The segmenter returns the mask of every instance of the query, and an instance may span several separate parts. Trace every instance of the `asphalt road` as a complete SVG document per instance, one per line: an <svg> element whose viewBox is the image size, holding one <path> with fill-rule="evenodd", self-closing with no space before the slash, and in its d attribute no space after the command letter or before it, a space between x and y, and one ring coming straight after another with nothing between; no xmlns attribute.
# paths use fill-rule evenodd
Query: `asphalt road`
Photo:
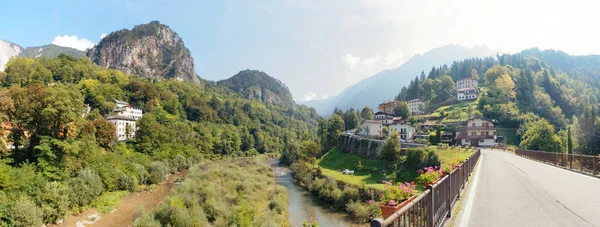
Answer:
<svg viewBox="0 0 600 227"><path fill-rule="evenodd" d="M600 226L600 179L583 175L527 159L508 153L500 151L482 150L482 158L464 197L459 214L454 222L454 226L593 226Z"/></svg>

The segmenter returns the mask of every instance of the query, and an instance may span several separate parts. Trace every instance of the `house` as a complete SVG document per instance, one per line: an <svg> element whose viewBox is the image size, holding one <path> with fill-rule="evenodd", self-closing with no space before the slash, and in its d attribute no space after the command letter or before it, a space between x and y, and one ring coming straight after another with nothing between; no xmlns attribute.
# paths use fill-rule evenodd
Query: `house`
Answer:
<svg viewBox="0 0 600 227"><path fill-rule="evenodd" d="M375 113L374 118L374 120L380 121L381 123L385 125L392 124L394 121L394 115L389 113L383 112L380 111L380 112Z"/></svg>
<svg viewBox="0 0 600 227"><path fill-rule="evenodd" d="M107 117L107 120L114 124L116 128L116 135L118 140L121 141L125 141L135 136L137 128L136 125L136 120L132 118L123 116L116 115L118 116L113 116Z"/></svg>
<svg viewBox="0 0 600 227"><path fill-rule="evenodd" d="M424 131L431 131L436 129L434 128L438 125L434 122L427 121L425 122L420 124L420 129Z"/></svg>
<svg viewBox="0 0 600 227"><path fill-rule="evenodd" d="M423 114L425 113L424 109L424 102L420 99L415 99L407 101L408 106L411 111L412 114L415 115Z"/></svg>
<svg viewBox="0 0 600 227"><path fill-rule="evenodd" d="M464 78L466 79L457 80L456 82L457 96L457 100L461 101L464 100L473 100L478 98L479 93L478 82L476 79L472 78Z"/></svg>
<svg viewBox="0 0 600 227"><path fill-rule="evenodd" d="M412 140L413 137L416 131L416 129L410 125L398 123L395 123L387 126L389 131L390 132L394 131L398 132L399 135L401 140Z"/></svg>
<svg viewBox="0 0 600 227"><path fill-rule="evenodd" d="M114 111L116 115L131 118L135 120L141 119L143 114L142 109L138 107L134 107L125 102L117 100L115 100L116 108Z"/></svg>
<svg viewBox="0 0 600 227"><path fill-rule="evenodd" d="M467 78L461 79L456 81L456 89L465 89L474 88L478 88L478 81L474 78L470 77L472 78Z"/></svg>
<svg viewBox="0 0 600 227"><path fill-rule="evenodd" d="M137 129L136 125L136 121L142 118L143 114L142 109L137 107L134 107L123 101L115 100L116 108L113 112L114 114L111 116L107 117L107 120L114 124L116 128L116 136L119 141L125 141L135 136Z"/></svg>
<svg viewBox="0 0 600 227"><path fill-rule="evenodd" d="M395 108L400 105L401 102L396 100L393 100L389 101L385 101L382 103L378 105L378 108L379 112L385 112L383 113L393 114L394 108Z"/></svg>
<svg viewBox="0 0 600 227"><path fill-rule="evenodd" d="M491 121L479 118L470 118L467 122L457 133L456 140L458 140L460 145L467 146L481 147L494 146L496 137L496 128L493 122Z"/></svg>
<svg viewBox="0 0 600 227"><path fill-rule="evenodd" d="M383 129L383 125L381 121L377 120L368 120L362 123L362 133L364 136L373 137L379 137L383 136L382 129Z"/></svg>

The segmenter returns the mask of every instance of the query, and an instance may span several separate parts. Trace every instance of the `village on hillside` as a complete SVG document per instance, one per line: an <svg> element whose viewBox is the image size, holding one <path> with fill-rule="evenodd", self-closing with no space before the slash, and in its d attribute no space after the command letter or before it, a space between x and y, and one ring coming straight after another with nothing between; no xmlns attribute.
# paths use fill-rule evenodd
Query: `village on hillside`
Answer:
<svg viewBox="0 0 600 227"><path fill-rule="evenodd" d="M363 137L375 139L382 139L393 132L398 132L401 143L424 144L431 143L434 137L438 127L442 127L441 131L441 143L462 146L485 147L490 147L495 146L499 138L497 135L496 125L494 121L480 117L470 116L464 120L455 122L448 125L441 125L434 121L425 119L419 120L410 119L395 115L394 110L401 105L402 101L394 100L389 101L385 101L378 105L378 110L374 115L374 120L364 120L359 128L350 132L350 134ZM481 91L475 78L466 78L456 81L456 95L455 97L457 102L465 102L477 100ZM406 102L410 111L413 116L423 116L427 114L428 105L421 99L406 100Z"/></svg>

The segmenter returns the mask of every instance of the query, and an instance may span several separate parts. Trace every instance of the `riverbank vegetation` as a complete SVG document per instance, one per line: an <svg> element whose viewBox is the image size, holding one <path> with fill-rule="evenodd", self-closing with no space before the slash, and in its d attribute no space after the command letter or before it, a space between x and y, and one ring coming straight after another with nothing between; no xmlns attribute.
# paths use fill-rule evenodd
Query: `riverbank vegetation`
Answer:
<svg viewBox="0 0 600 227"><path fill-rule="evenodd" d="M283 226L290 226L288 219L287 206L288 197L284 187L275 184L273 170L266 164L264 157L254 158L228 158L218 161L200 163L191 167L185 179L172 195L159 204L153 211L141 214L135 221L134 226L144 227L149 226Z"/></svg>
<svg viewBox="0 0 600 227"><path fill-rule="evenodd" d="M146 190L163 181L167 175L187 168L192 164L207 160L216 160L231 156L250 156L263 153L279 153L291 141L315 139L318 116L313 109L293 104L279 104L246 99L240 94L210 81L203 81L202 85L172 80L155 81L133 75L126 75L120 71L99 67L86 58L77 59L63 55L52 59L13 58L7 63L5 71L0 73L0 122L3 128L0 143L0 226L38 226L59 221L68 213L78 213L94 206L101 211L111 211L120 196L126 192ZM137 121L138 132L125 143L116 141L114 125L105 119L115 108L115 100L122 100L142 109L145 115ZM92 110L86 111L86 105Z"/></svg>

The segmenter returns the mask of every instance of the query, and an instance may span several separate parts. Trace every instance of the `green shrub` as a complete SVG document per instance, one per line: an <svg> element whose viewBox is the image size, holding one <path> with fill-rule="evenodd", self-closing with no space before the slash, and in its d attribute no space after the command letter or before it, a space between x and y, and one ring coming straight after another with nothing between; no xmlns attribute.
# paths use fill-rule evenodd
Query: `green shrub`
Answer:
<svg viewBox="0 0 600 227"><path fill-rule="evenodd" d="M408 170L415 170L419 169L423 167L423 160L425 156L426 150L422 148L408 148L406 151L406 159L404 163L404 167Z"/></svg>
<svg viewBox="0 0 600 227"><path fill-rule="evenodd" d="M154 217L151 213L143 213L142 215L135 219L134 223L133 224L134 227L161 227L161 223L157 220Z"/></svg>
<svg viewBox="0 0 600 227"><path fill-rule="evenodd" d="M50 182L45 185L43 193L41 193L40 198L42 203L43 217L44 223L54 223L65 216L69 209L69 199L67 194L68 190L64 186L62 187L56 182Z"/></svg>
<svg viewBox="0 0 600 227"><path fill-rule="evenodd" d="M346 211L353 217L356 222L361 223L366 223L373 219L381 216L381 212L378 204L373 202L371 203L362 203L358 201L350 201L346 206Z"/></svg>
<svg viewBox="0 0 600 227"><path fill-rule="evenodd" d="M117 189L120 190L134 191L135 187L138 185L137 180L136 178L123 173L122 172L119 176L119 177L117 180Z"/></svg>
<svg viewBox="0 0 600 227"><path fill-rule="evenodd" d="M116 191L114 192L108 192L104 193L93 201L92 204L99 212L103 213L107 213L111 211L117 207L120 203L120 200L130 194L129 193L128 191Z"/></svg>
<svg viewBox="0 0 600 227"><path fill-rule="evenodd" d="M344 204L348 203L349 201L353 200L357 201L360 200L359 195L359 189L347 186L345 186L343 192L343 200Z"/></svg>
<svg viewBox="0 0 600 227"><path fill-rule="evenodd" d="M164 163L159 161L155 161L148 167L149 179L150 183L155 184L161 183L169 173L169 171L167 167Z"/></svg>
<svg viewBox="0 0 600 227"><path fill-rule="evenodd" d="M437 153L432 150L427 151L427 154L423 161L422 166L419 167L419 169L430 166L438 166L438 168L441 164L441 163L440 159Z"/></svg>
<svg viewBox="0 0 600 227"><path fill-rule="evenodd" d="M134 163L134 171L137 176L137 180L138 179L140 184L146 184L148 181L149 174L145 167L143 165L136 163Z"/></svg>
<svg viewBox="0 0 600 227"><path fill-rule="evenodd" d="M15 226L34 227L38 227L43 225L43 213L41 208L40 208L33 202L29 199L24 197L14 202L12 207L10 213L12 213L13 219L13 225Z"/></svg>
<svg viewBox="0 0 600 227"><path fill-rule="evenodd" d="M71 191L70 189L71 195L70 193L71 205L80 207L84 206L90 203L104 191L104 186L101 179L99 175L95 173L90 170L84 170L73 180L71 181L70 185Z"/></svg>
<svg viewBox="0 0 600 227"><path fill-rule="evenodd" d="M172 161L172 165L176 168L178 172L182 171L185 169L189 168L189 165L187 160L181 155L177 155Z"/></svg>

